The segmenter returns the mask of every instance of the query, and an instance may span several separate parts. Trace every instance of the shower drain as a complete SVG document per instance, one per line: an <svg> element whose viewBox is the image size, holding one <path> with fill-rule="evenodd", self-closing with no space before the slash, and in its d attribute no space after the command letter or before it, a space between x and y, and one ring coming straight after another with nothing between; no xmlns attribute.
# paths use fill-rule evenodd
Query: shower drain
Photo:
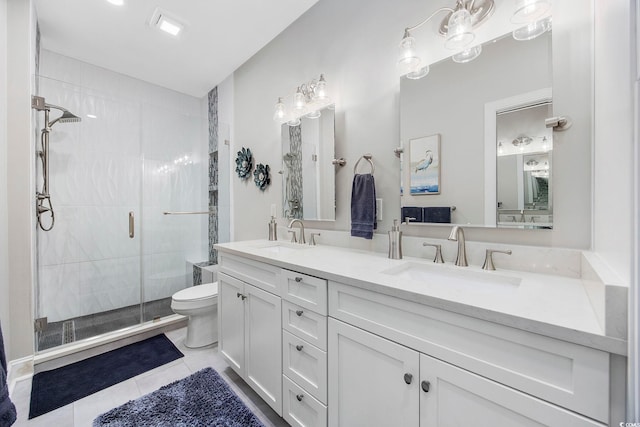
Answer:
<svg viewBox="0 0 640 427"><path fill-rule="evenodd" d="M73 319L68 321L65 321L62 326L62 344L65 344L70 343L75 341L75 327Z"/></svg>

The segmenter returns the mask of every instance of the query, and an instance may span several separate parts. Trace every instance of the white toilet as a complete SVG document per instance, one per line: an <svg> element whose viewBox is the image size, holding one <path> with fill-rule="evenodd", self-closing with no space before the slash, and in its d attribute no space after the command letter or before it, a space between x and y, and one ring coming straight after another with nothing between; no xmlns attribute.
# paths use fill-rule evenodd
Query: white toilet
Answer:
<svg viewBox="0 0 640 427"><path fill-rule="evenodd" d="M172 297L171 307L174 312L188 317L187 336L185 342L185 346L191 348L203 347L215 343L218 339L217 313L218 283L214 282L190 287L176 292Z"/></svg>

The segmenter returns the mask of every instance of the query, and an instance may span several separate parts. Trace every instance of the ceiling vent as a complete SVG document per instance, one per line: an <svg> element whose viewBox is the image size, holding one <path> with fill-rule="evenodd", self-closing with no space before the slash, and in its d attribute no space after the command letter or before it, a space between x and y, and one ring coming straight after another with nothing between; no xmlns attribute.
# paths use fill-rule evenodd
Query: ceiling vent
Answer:
<svg viewBox="0 0 640 427"><path fill-rule="evenodd" d="M149 23L151 27L177 38L181 35L184 30L185 26L181 21L174 16L159 8L156 8L153 14Z"/></svg>

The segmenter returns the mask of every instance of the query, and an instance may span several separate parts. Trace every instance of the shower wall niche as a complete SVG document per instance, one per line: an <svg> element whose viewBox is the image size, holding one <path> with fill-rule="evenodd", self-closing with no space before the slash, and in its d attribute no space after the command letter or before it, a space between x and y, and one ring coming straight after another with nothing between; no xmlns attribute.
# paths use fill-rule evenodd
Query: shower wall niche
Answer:
<svg viewBox="0 0 640 427"><path fill-rule="evenodd" d="M36 318L46 318L49 325L63 323L66 328L59 334L51 330L40 332L38 350L66 343L170 314L170 297L174 292L192 284L192 265L209 259L209 215L164 215L165 212L203 212L209 210L209 150L206 100L185 95L42 49L40 57L40 75L36 77L38 92L49 103L63 106L82 117L82 123L57 125L50 134L50 195L56 214L56 226L49 232L37 231L37 255ZM112 325L95 327L101 319L110 317L118 320ZM129 213L135 218L133 239L129 234ZM38 130L42 127L42 120L35 118Z"/></svg>

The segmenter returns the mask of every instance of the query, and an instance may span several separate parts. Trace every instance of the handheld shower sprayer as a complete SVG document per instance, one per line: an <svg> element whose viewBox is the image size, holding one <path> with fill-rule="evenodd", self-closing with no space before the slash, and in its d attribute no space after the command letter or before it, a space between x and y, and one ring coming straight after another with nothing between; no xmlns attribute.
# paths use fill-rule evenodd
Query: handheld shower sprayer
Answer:
<svg viewBox="0 0 640 427"><path fill-rule="evenodd" d="M45 114L44 127L41 132L41 150L36 152L42 163L43 184L42 191L36 191L36 212L38 225L44 231L49 231L53 228L55 221L55 216L50 197L49 188L49 136L52 126L58 122L63 123L71 123L80 122L81 118L75 115L62 107L46 103L44 97L32 96L32 108L38 111L44 111ZM49 122L49 115L52 108L61 111L62 115ZM50 226L46 227L42 221L42 214L50 212L51 220Z"/></svg>

